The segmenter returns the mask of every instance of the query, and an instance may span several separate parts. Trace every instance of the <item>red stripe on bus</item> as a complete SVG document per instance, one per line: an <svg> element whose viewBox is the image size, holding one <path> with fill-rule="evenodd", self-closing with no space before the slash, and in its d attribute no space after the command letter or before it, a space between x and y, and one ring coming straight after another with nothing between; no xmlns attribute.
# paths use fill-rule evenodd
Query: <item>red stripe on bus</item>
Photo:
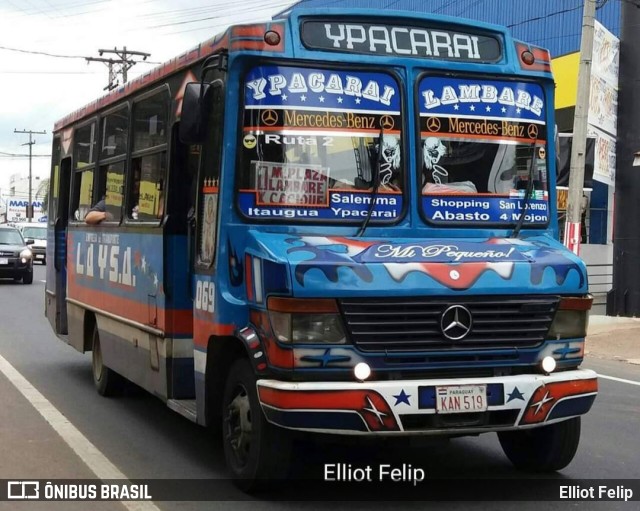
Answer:
<svg viewBox="0 0 640 511"><path fill-rule="evenodd" d="M261 40L232 40L230 46L230 50L236 51L239 50L260 51L279 52L284 51L284 45L282 40L278 45L268 45L265 41Z"/></svg>
<svg viewBox="0 0 640 511"><path fill-rule="evenodd" d="M193 310L173 309L164 309L159 307L151 308L148 304L138 301L113 295L107 292L86 287L77 281L75 276L69 275L68 297L114 315L162 330L168 335L192 335L193 329Z"/></svg>
<svg viewBox="0 0 640 511"><path fill-rule="evenodd" d="M207 349L209 339L213 336L232 336L236 329L235 325L223 324L205 320L194 318L194 345L203 348Z"/></svg>

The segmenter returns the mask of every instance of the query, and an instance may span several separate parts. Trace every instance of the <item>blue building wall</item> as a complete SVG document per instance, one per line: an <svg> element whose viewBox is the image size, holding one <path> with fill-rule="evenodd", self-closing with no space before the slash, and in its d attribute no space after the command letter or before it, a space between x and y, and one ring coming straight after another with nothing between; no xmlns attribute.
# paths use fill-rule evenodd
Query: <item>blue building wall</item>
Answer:
<svg viewBox="0 0 640 511"><path fill-rule="evenodd" d="M579 50L582 19L582 1L578 0L401 0L302 0L296 5L312 8L342 7L381 8L442 14L508 26L514 37L525 42L548 48L553 58ZM597 19L614 34L619 37L620 29L620 0L610 0L597 11Z"/></svg>

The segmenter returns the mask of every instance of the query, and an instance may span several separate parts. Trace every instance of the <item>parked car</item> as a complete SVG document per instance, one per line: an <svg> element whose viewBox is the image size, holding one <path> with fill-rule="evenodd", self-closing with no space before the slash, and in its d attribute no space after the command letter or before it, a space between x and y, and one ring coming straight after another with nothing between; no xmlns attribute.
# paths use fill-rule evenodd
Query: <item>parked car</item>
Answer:
<svg viewBox="0 0 640 511"><path fill-rule="evenodd" d="M33 280L33 256L32 252L25 241L19 229L12 227L0 226L0 278L13 278L16 282L21 280L25 284L31 284Z"/></svg>
<svg viewBox="0 0 640 511"><path fill-rule="evenodd" d="M34 257L34 261L40 261L45 265L46 263L47 229L46 224L34 222L30 223L18 223L14 225L21 230L24 240L32 240L35 242L30 247Z"/></svg>

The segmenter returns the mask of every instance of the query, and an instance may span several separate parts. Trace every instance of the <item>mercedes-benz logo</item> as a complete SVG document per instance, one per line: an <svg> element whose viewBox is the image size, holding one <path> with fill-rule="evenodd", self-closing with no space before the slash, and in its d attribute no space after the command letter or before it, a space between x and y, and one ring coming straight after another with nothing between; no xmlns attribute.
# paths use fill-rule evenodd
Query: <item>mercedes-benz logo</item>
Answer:
<svg viewBox="0 0 640 511"><path fill-rule="evenodd" d="M380 118L380 122L381 126L384 130L390 130L394 128L395 123L393 117L389 115L384 115Z"/></svg>
<svg viewBox="0 0 640 511"><path fill-rule="evenodd" d="M465 307L461 305L452 305L445 310L441 317L440 325L443 335L448 339L454 341L460 340L467 336L470 332L472 327L472 316L469 310Z"/></svg>
<svg viewBox="0 0 640 511"><path fill-rule="evenodd" d="M273 110L266 110L262 112L261 117L263 124L267 126L274 126L278 121L278 113Z"/></svg>
<svg viewBox="0 0 640 511"><path fill-rule="evenodd" d="M538 127L534 124L530 124L527 129L528 136L532 139L536 139L538 135Z"/></svg>
<svg viewBox="0 0 640 511"><path fill-rule="evenodd" d="M426 121L426 125L427 129L431 132L437 132L441 129L441 124L439 119L434 117L429 117Z"/></svg>

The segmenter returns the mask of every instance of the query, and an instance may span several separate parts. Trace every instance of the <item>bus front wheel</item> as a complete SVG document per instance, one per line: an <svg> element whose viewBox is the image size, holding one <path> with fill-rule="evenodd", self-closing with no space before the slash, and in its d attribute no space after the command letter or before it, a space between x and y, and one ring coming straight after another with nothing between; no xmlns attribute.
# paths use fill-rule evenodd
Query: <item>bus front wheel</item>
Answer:
<svg viewBox="0 0 640 511"><path fill-rule="evenodd" d="M92 370L94 383L97 390L100 395L107 397L115 396L121 393L123 386L123 381L121 376L111 369L104 365L102 354L99 334L97 324L94 327L92 341Z"/></svg>
<svg viewBox="0 0 640 511"><path fill-rule="evenodd" d="M291 449L291 442L288 432L269 423L262 412L257 394L255 374L248 360L239 358L231 367L224 387L222 416L223 420L223 444L226 461L236 485L244 491L253 491L267 488L285 479L288 471Z"/></svg>
<svg viewBox="0 0 640 511"><path fill-rule="evenodd" d="M575 456L579 444L581 429L581 421L579 416L565 421L537 428L525 430L500 432L498 436L503 451L516 468L526 471L535 472L550 472L559 470L567 466Z"/></svg>

